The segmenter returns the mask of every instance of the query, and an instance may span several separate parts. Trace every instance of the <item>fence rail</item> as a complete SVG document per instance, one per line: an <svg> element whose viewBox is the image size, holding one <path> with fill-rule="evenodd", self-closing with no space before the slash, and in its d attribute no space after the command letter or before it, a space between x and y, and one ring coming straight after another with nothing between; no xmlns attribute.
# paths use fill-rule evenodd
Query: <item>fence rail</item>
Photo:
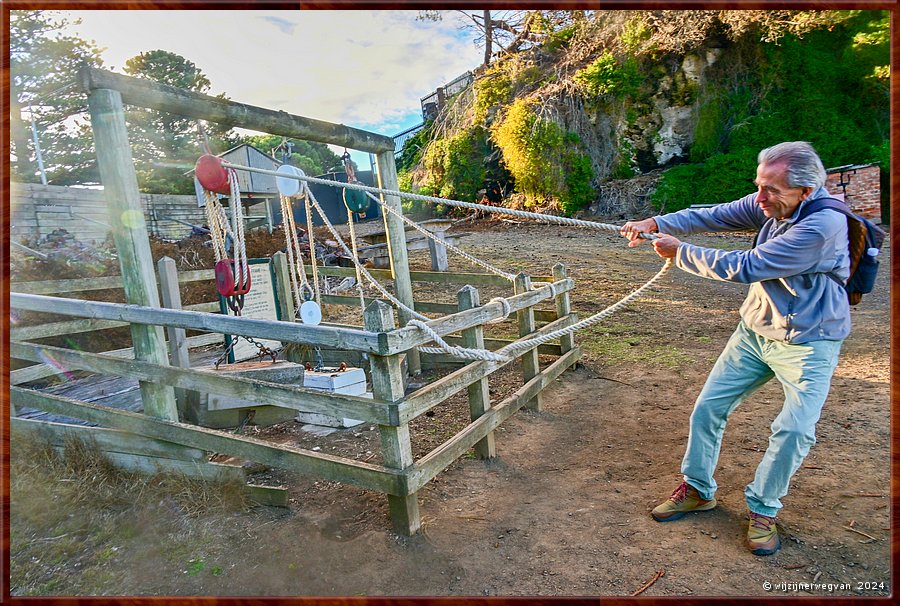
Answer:
<svg viewBox="0 0 900 606"><path fill-rule="evenodd" d="M170 421L22 388L24 380L55 371L41 364L12 372L11 400L14 406L26 406L81 419L151 440L161 440L184 447L224 453L305 474L351 484L387 494L395 530L414 534L421 525L416 492L473 446L480 459L497 456L493 430L523 406L540 407L540 392L581 357L581 351L570 338L533 348L506 362L470 362L408 395L403 389L402 360L409 350L430 340L418 327L394 327L393 310L377 298L367 301L365 327L317 326L206 313L196 309L213 309L214 303L193 305L194 310L169 309L50 296L46 293L88 292L96 288L122 287L115 277L97 281L69 280L53 284L31 282L11 285L10 308L71 316L77 319L32 326L13 326L10 356L37 363L51 358L63 367L104 375L118 376L192 393L216 394L265 406L357 419L378 425L381 436L383 465L364 464L354 459L276 445L181 422ZM133 349L96 353L32 343L28 340L125 326L132 323L209 332L185 341L185 347L201 338L208 342L222 333L331 347L369 356L373 398L325 393L301 387L187 367L182 363L169 366L135 358ZM550 275L538 279L553 283L553 288L532 288L529 276L519 275L515 291L507 297L510 313L516 313L519 335L517 339L484 339L483 325L504 316L501 303L480 304L476 284L511 287L509 281L492 275L413 272L412 279L444 284L469 283L458 292L458 305L437 302L417 303L418 309L445 314L427 323L449 342L490 349L546 334L578 321L569 306L569 293L575 285L559 264ZM449 397L467 389L472 423L416 462L412 457L409 423ZM523 359L523 386L499 404L491 405L488 384L490 375L516 360ZM179 284L213 278L209 269L164 276L160 262L160 286L177 289ZM358 305L357 297L327 296L326 303ZM554 362L541 370L538 353L558 356ZM324 268L325 275L354 275L347 268ZM553 309L535 310L536 305L551 302ZM219 471L205 468L202 473L215 475ZM171 294L163 300L181 301ZM537 318L548 323L538 327Z"/></svg>

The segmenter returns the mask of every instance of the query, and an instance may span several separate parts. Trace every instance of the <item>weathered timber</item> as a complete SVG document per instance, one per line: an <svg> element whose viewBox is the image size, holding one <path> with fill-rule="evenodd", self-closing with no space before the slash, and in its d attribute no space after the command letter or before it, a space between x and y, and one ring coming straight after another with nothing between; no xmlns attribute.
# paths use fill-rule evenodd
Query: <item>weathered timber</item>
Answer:
<svg viewBox="0 0 900 606"><path fill-rule="evenodd" d="M289 491L284 487L273 487L248 484L247 487L250 499L257 504L272 507L280 507L285 508L289 507Z"/></svg>
<svg viewBox="0 0 900 606"><path fill-rule="evenodd" d="M562 292L556 296L556 314L561 317L571 314L570 294L567 292ZM574 334L560 336L560 347L561 353L565 353L573 349L575 345ZM561 263L557 263L552 269L555 280L563 280L568 277L565 265ZM535 317L537 320L537 313Z"/></svg>
<svg viewBox="0 0 900 606"><path fill-rule="evenodd" d="M80 319L69 321L57 322L26 326L11 326L10 331L10 339L15 340L31 340L96 331L127 326L128 323L116 321Z"/></svg>
<svg viewBox="0 0 900 606"><path fill-rule="evenodd" d="M537 348L525 352L520 356L523 376L523 383L527 383L534 377L540 374L540 367ZM524 308L517 311L517 319L520 336L524 337L534 332L536 327L534 314L531 308ZM523 273L516 275L515 284L515 290L517 294L531 292L531 278ZM526 408L537 411L542 409L541 393L537 393L533 399L525 404Z"/></svg>
<svg viewBox="0 0 900 606"><path fill-rule="evenodd" d="M408 491L413 492L419 490L462 455L475 444L489 434L504 421L511 416L578 360L581 354L581 349L577 347L549 365L541 374L534 377L506 399L492 408L453 437L416 462L408 475Z"/></svg>
<svg viewBox="0 0 900 606"><path fill-rule="evenodd" d="M295 305L290 276L294 269L289 266L287 256L284 252L279 251L272 256L272 264L275 275L276 286L280 291L276 299L279 306L278 313L282 321L293 322L295 318Z"/></svg>
<svg viewBox="0 0 900 606"><path fill-rule="evenodd" d="M467 386L471 421L475 421L484 414L491 406L488 379L484 377ZM457 294L460 312L480 306L480 296L478 290L471 286L466 285ZM483 349L485 345L482 326L476 326L462 332L462 343L465 348ZM476 455L481 459L488 459L497 456L496 444L493 432L490 432L475 444Z"/></svg>
<svg viewBox="0 0 900 606"><path fill-rule="evenodd" d="M404 396L404 378L399 353L388 356L370 355L370 363L373 395L376 399L392 403L401 400ZM406 422L397 426L379 425L383 462L387 467L404 470L413 465L409 428ZM418 502L415 493L401 495L388 496L389 505L393 526L397 532L407 535L411 535L417 532L421 525ZM376 301L365 310L365 324L367 329L374 331L390 331L394 326L393 311L387 304Z"/></svg>
<svg viewBox="0 0 900 606"><path fill-rule="evenodd" d="M175 261L168 257L163 257L158 262L159 283L162 300L164 306L171 309L181 309L182 305ZM166 327L170 358L170 365L181 368L190 368L189 348L185 330L181 328ZM184 419L187 411L198 404L200 399L200 392L176 388L175 395L180 419Z"/></svg>
<svg viewBox="0 0 900 606"><path fill-rule="evenodd" d="M114 429L16 418L12 418L11 427L11 436L14 443L19 436L42 440L54 446L65 446L66 439L77 439L89 444L95 444L101 451L114 452L182 460L206 462L206 453L202 450Z"/></svg>
<svg viewBox="0 0 900 606"><path fill-rule="evenodd" d="M478 361L471 363L412 393L402 401L398 403L399 423L406 422L424 413L437 404L445 400L474 382L490 374L514 361L512 358L509 362ZM530 338L537 337L570 325L575 322L575 316L571 315L560 319L537 330L524 338Z"/></svg>
<svg viewBox="0 0 900 606"><path fill-rule="evenodd" d="M452 314L426 323L441 336L463 330L503 317L502 306L499 302L485 304L480 307ZM404 327L385 334L387 353L394 353L402 351L421 345L430 341L431 337L416 327ZM526 290L507 299L512 313L530 307L551 296L548 289ZM555 283L556 293L568 291L574 287L574 283L571 279Z"/></svg>
<svg viewBox="0 0 900 606"><path fill-rule="evenodd" d="M335 145L372 153L389 152L393 161L394 142L391 137L354 128L253 106L189 91L143 79L126 76L94 68L84 67L78 71L78 81L84 92L89 93L98 89L109 89L120 92L125 103L188 117L201 119L227 126L244 128L270 134Z"/></svg>
<svg viewBox="0 0 900 606"><path fill-rule="evenodd" d="M444 314L457 312L459 307L451 304L415 301L413 309L421 313L439 313ZM359 306L359 296L328 295L322 295L321 298L322 303L349 306ZM379 299L366 297L365 300L366 307L376 300L389 304L386 299Z"/></svg>
<svg viewBox="0 0 900 606"><path fill-rule="evenodd" d="M449 270L449 265L446 245L443 242L445 238L444 231L434 231L433 235L435 239L428 238L427 241L431 257L431 266L433 271L438 272L445 272Z"/></svg>
<svg viewBox="0 0 900 606"><path fill-rule="evenodd" d="M380 335L365 331L349 329L338 329L287 322L246 318L182 310L173 310L132 305L10 293L10 307L84 317L117 320L140 324L164 325L210 332L273 339L285 342L295 342L376 353L386 351L386 343L382 344Z"/></svg>
<svg viewBox="0 0 900 606"><path fill-rule="evenodd" d="M58 368L44 364L38 364L10 372L10 384L14 385L18 385L64 373ZM189 347L201 347L212 344L223 342L223 336L220 334L211 333L187 338ZM113 356L119 358L133 358L134 353L133 348L125 348L117 350L102 352L106 355Z"/></svg>
<svg viewBox="0 0 900 606"><path fill-rule="evenodd" d="M447 272L410 271L410 279L414 282L431 282L449 284L469 284L475 286L510 286L510 281L500 276L490 274ZM348 277L355 277L355 268L320 266L317 271L322 275ZM394 278L388 269L368 269L369 273L375 278L386 281ZM533 276L532 281L537 282L553 282L552 276ZM311 275L311 268L307 267L307 275Z"/></svg>
<svg viewBox="0 0 900 606"><path fill-rule="evenodd" d="M388 425L394 424L397 417L394 405L362 397L328 393L317 390L240 377L224 373L218 374L214 371L179 368L120 358L108 355L74 351L69 349L17 342L11 342L10 349L12 356L37 362L46 354L67 367L102 374L109 374L144 381L150 381L201 392L225 395L266 405L272 405L290 409L342 416Z"/></svg>
<svg viewBox="0 0 900 606"><path fill-rule="evenodd" d="M20 282L11 282L9 286L12 292L43 295L52 294L60 294L70 292L84 292L89 291L122 288L123 284L121 276L107 276L103 277L63 280Z"/></svg>
<svg viewBox="0 0 900 606"><path fill-rule="evenodd" d="M399 197L381 194L381 201L387 207L393 209L394 213L386 212L382 214L386 232L391 273L393 279L396 298L409 309L414 309L414 299L409 266L404 224L402 220L402 205ZM376 154L377 175L380 188L399 191L399 185L394 156L393 149ZM407 366L410 374L417 375L421 372L419 353L417 349L408 349L407 354ZM412 313L403 309L398 309L399 323L404 326L414 317Z"/></svg>
<svg viewBox="0 0 900 606"><path fill-rule="evenodd" d="M160 306L147 230L138 190L137 179L127 132L121 96L114 90L96 89L89 94L88 105L98 164L109 213L108 217L118 256L126 299L128 303L152 308ZM159 364L167 363L165 338L159 326L131 324L132 341L136 358ZM168 419L177 419L177 409L173 390L169 386L149 383L140 385L145 412L150 415Z"/></svg>
<svg viewBox="0 0 900 606"><path fill-rule="evenodd" d="M43 410L154 438L208 451L227 454L287 470L351 484L392 495L406 495L406 481L402 471L326 454L282 445L276 446L258 439L214 430L77 401L13 386L10 390L11 399L19 405Z"/></svg>

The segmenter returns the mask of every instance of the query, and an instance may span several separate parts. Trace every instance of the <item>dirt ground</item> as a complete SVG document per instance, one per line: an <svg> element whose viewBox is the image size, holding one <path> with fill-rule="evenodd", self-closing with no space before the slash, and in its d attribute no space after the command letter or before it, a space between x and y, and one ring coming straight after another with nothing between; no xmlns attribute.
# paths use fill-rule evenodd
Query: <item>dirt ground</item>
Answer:
<svg viewBox="0 0 900 606"><path fill-rule="evenodd" d="M846 343L817 432L818 442L793 480L780 517L783 550L771 557L753 557L743 545L746 509L743 494L766 447L770 424L783 401L778 383L767 385L739 407L728 424L717 475L720 506L666 525L653 522L648 512L677 486L690 412L707 374L737 322L744 286L703 280L674 269L649 296L576 337L586 354L580 367L565 373L543 395L543 412L520 411L495 431L499 456L490 462L464 456L419 493L423 531L410 538L391 533L386 497L357 488L269 470L255 479L289 486L291 507L212 513L196 518L176 508L137 524L127 535L89 540L90 529L62 562L41 562L41 554L60 532L25 514L29 504L12 495L12 594L189 595L295 595L554 596L631 595L655 579L642 596L886 596L891 591L889 333L889 244L877 288L853 312L854 331ZM503 269L549 275L552 264L563 261L576 281L572 304L582 318L606 307L649 279L662 264L648 245L630 251L621 237L569 228L499 222L464 226L461 247ZM377 462L379 432L365 425L319 437L291 423L257 431L270 439ZM411 426L416 458L465 424L465 394L447 401ZM729 249L749 247L751 235L708 235L688 238L692 243ZM492 397L498 402L522 380L516 367L491 376ZM418 253L412 264L424 268L428 258ZM452 269L475 271L451 258ZM102 563L104 574L86 574Z"/></svg>

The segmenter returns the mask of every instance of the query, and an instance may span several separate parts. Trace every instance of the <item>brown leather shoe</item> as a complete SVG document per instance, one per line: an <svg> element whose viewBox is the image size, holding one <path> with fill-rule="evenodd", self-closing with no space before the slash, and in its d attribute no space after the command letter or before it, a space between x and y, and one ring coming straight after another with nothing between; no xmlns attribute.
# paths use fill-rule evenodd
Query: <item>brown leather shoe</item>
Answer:
<svg viewBox="0 0 900 606"><path fill-rule="evenodd" d="M652 510L651 515L657 522L665 522L679 519L686 513L696 511L704 511L714 509L717 504L715 498L708 500L702 499L696 489L683 481L669 498L664 502Z"/></svg>
<svg viewBox="0 0 900 606"><path fill-rule="evenodd" d="M776 553L780 549L781 544L777 529L777 522L776 518L750 512L747 540L748 549L755 555L771 555Z"/></svg>

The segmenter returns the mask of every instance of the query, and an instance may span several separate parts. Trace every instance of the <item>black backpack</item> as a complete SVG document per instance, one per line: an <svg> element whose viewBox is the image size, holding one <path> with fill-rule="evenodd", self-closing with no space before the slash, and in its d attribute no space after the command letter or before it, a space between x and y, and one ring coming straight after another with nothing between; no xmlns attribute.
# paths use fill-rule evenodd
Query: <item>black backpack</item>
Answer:
<svg viewBox="0 0 900 606"><path fill-rule="evenodd" d="M863 294L869 293L873 289L879 265L878 257L886 235L885 231L870 221L853 213L845 202L832 198L819 198L808 203L801 210L795 223L799 222L814 213L826 209L836 210L847 216L850 264L850 275L846 284L832 273L826 273L829 277L840 284L846 291L850 305L855 305L859 303ZM759 233L756 238L758 242Z"/></svg>

